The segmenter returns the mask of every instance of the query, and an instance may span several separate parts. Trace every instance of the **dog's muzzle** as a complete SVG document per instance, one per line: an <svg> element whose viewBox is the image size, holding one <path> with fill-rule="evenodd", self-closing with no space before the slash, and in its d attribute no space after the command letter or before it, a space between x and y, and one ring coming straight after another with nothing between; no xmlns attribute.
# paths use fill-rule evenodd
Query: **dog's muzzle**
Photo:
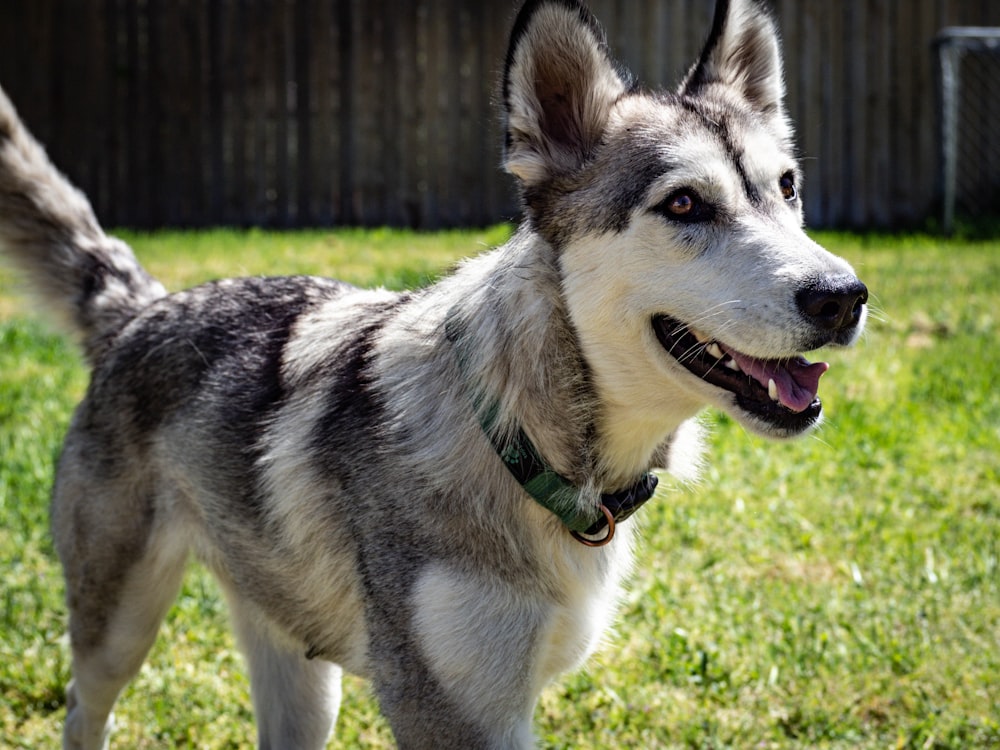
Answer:
<svg viewBox="0 0 1000 750"><path fill-rule="evenodd" d="M777 435L799 434L814 425L820 418L822 405L817 393L820 378L829 367L825 362L811 363L797 352L775 359L763 359L751 356L668 315L656 315L652 321L654 332L662 347L691 373L703 381L732 393L738 406L772 428ZM823 278L800 289L794 296L798 311L815 333L804 343L803 350L813 350L829 345L850 344L858 334L868 297L867 287L850 273Z"/></svg>

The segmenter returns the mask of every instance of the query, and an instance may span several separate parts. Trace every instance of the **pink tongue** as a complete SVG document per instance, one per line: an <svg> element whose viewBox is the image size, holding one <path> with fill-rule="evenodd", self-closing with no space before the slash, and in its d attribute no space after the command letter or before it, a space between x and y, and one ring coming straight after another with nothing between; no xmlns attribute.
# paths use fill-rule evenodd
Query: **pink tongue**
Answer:
<svg viewBox="0 0 1000 750"><path fill-rule="evenodd" d="M829 364L825 362L810 363L806 359L799 357L789 360L764 360L753 358L735 351L726 351L739 365L744 372L750 375L767 390L770 379L774 381L777 390L778 402L790 410L798 413L807 409L816 397L820 378L829 368Z"/></svg>

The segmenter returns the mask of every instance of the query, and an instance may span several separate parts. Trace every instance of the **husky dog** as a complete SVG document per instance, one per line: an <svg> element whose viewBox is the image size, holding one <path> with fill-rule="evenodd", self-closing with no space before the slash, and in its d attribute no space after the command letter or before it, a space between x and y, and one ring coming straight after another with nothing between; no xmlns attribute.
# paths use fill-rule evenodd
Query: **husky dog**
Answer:
<svg viewBox="0 0 1000 750"><path fill-rule="evenodd" d="M67 689L65 748L105 747L115 699L146 656L192 554L219 577L249 669L261 748L318 748L326 743L337 715L342 668L369 678L401 748L531 747L531 712L543 685L588 658L612 617L621 581L629 568L635 522L625 520L654 490L653 466L688 473L697 461L696 413L715 405L755 433L781 438L808 432L822 417L816 386L827 364L807 362L799 352L854 342L865 323L867 292L848 264L820 248L802 232L801 177L783 104L782 70L774 21L757 0L720 0L705 49L675 93L647 93L611 58L600 26L577 0L529 0L515 20L502 80L506 167L519 181L525 219L510 241L421 292L394 293L309 277L223 279L171 295L142 269L127 245L103 233L86 199L52 167L5 97L0 97L0 238L8 254L79 334L93 380L74 417L58 464L52 507L54 538L65 572L73 678Z"/></svg>

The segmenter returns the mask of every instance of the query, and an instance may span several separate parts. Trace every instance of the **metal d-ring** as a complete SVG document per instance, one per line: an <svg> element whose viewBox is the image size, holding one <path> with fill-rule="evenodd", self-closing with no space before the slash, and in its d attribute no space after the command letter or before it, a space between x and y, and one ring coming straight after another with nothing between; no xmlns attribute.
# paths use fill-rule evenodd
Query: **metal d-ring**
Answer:
<svg viewBox="0 0 1000 750"><path fill-rule="evenodd" d="M615 531L615 520L611 511L602 503L598 506L606 518L608 530L606 535L599 539L590 539L583 536L578 532L574 530L570 530L571 536L583 545L590 547L600 547L609 543L613 538Z"/></svg>

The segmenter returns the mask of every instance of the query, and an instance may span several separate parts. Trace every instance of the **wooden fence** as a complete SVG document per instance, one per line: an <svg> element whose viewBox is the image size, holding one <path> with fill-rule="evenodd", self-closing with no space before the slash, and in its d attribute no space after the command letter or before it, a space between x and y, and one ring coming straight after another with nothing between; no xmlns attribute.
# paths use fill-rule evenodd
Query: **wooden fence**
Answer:
<svg viewBox="0 0 1000 750"><path fill-rule="evenodd" d="M0 82L59 166L90 196L102 221L110 225L151 226L388 224L427 227L482 224L517 215L512 183L499 169L500 137L493 97L513 13L512 2L492 0L4 0L0 6ZM993 0L775 0L784 41L789 107L797 125L806 174L805 200L810 223L822 226L887 227L918 223L937 210L938 139L931 41L946 25L1000 25L1000 4ZM612 49L651 87L673 86L697 53L710 25L712 3L705 0L592 0L591 7L607 28Z"/></svg>

